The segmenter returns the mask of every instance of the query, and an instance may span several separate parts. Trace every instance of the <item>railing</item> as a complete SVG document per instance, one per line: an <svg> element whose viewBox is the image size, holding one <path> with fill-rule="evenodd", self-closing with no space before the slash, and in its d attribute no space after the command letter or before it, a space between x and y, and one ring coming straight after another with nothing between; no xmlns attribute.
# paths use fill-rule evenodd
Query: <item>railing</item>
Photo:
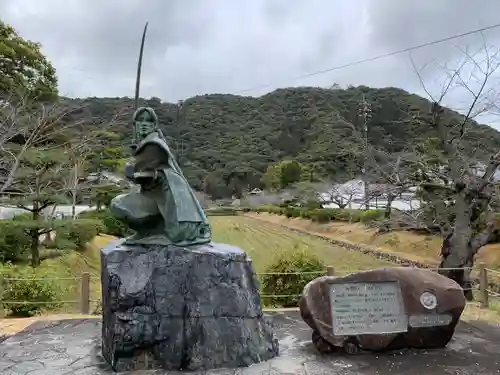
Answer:
<svg viewBox="0 0 500 375"><path fill-rule="evenodd" d="M4 305L49 305L53 304L68 305L79 305L78 311L82 314L90 314L90 307L91 303L100 303L100 300L91 300L91 290L90 286L91 278L100 278L97 276L86 272L80 277L42 278L22 278L0 277L0 317L3 313L4 309ZM75 300L62 300L40 301L10 301L2 299L5 284L20 281L70 281L72 280L76 282L79 281L79 299Z"/></svg>
<svg viewBox="0 0 500 375"><path fill-rule="evenodd" d="M481 303L481 308L488 308L490 305L490 297L496 298L500 298L500 293L498 293L498 283L491 283L491 276L492 276L500 280L500 271L491 269L486 267L484 263L480 263L479 268L479 299ZM491 287L493 285L497 286L497 291L492 290Z"/></svg>
<svg viewBox="0 0 500 375"><path fill-rule="evenodd" d="M78 311L82 314L86 315L91 313L91 303L95 303L100 304L101 300L91 299L91 291L90 284L92 278L99 279L98 275L92 275L89 273L83 273L81 277L67 278L42 278L38 279L6 278L0 278L0 297L2 296L4 283L8 282L25 281L51 281L56 280L61 281L70 280L79 281L79 299L73 300L45 301L8 301L0 299L0 315L3 311L3 305L47 305L52 304L79 305ZM478 282L469 289L478 293L481 308L488 308L490 305L490 298L500 298L500 293L491 289L492 286L499 288L500 283L491 283L491 275L500 281L500 271L492 269L486 268L484 263L480 263L477 271L479 275ZM305 272L273 272L255 273L258 277L270 275L316 275L321 276L325 275L334 277L335 273L334 267L330 266L323 271ZM274 294L261 294L261 298L299 298L301 294L284 295ZM464 268L430 268L429 270L435 271L444 270L461 270Z"/></svg>

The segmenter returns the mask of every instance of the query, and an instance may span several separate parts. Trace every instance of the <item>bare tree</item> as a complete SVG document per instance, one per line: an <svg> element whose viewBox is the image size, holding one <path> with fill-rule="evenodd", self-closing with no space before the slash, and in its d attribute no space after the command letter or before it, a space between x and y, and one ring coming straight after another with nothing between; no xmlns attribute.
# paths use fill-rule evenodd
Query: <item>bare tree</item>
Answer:
<svg viewBox="0 0 500 375"><path fill-rule="evenodd" d="M419 177L418 182L425 201L431 208L444 238L441 250L441 273L455 280L467 290L470 286L470 269L473 265L474 258L480 248L496 238L498 231L497 223L492 214L491 205L495 190L492 182L493 176L500 164L500 150L485 158L480 149L466 151L466 144L468 133L473 131L477 124L473 119L478 116L486 114L495 109L498 96L494 83L495 74L500 66L498 51L492 51L484 42L484 48L473 53L468 50L462 50L464 58L453 68L442 66L446 80L439 96L434 97L424 82L421 71L415 67L415 71L426 93L433 102L429 114L414 116L415 120L430 125L436 136L434 143L437 148L431 158L426 153L429 149L420 150L420 159L417 163ZM441 103L451 91L468 97L468 107L462 110L462 116L445 109ZM478 160L485 160L480 170L476 168ZM465 294L468 299L472 299L472 291L466 290Z"/></svg>
<svg viewBox="0 0 500 375"><path fill-rule="evenodd" d="M64 189L71 198L72 218L75 219L77 215L76 208L78 201L81 197L84 188L89 187L83 182L83 179L87 173L87 168L89 160L93 153L92 146L96 140L83 134L78 140L72 144L68 162L67 171L64 175ZM58 206L54 205L54 210Z"/></svg>
<svg viewBox="0 0 500 375"><path fill-rule="evenodd" d="M388 155L387 153L377 150L372 147L368 147L366 152L368 161L367 164L370 168L370 176L379 183L373 184L367 198L371 199L376 198L381 198L385 200L384 211L384 230L390 230L392 215L394 201L402 198L405 193L410 193L415 184L408 170L408 165L412 158L412 154L406 151L395 155Z"/></svg>
<svg viewBox="0 0 500 375"><path fill-rule="evenodd" d="M343 183L325 183L324 185L323 194L324 200L337 206L338 208L343 209L350 206L352 203L356 203L364 201L364 193L363 184L360 184L358 180L353 180Z"/></svg>
<svg viewBox="0 0 500 375"><path fill-rule="evenodd" d="M80 165L79 159L87 145L86 138L79 125L88 119L82 118L81 121L68 120L68 115L82 108L67 108L59 103L51 104L12 102L6 101L0 110L0 126L8 132L2 132L0 147L0 163L2 167L0 178L0 192L10 197L6 203L23 210L29 217L19 223L31 239L31 265L36 268L40 263L39 244L40 236L49 233L54 229L51 215L47 215L47 209L52 206L54 211L57 204L68 201L68 192L75 191L67 186L73 167Z"/></svg>
<svg viewBox="0 0 500 375"><path fill-rule="evenodd" d="M66 124L61 120L72 111L80 110L80 107L70 110L63 108L57 104L46 104L36 103L26 100L17 99L16 101L3 100L0 109L0 194L5 193L11 186L14 182L15 176L27 151L31 148L46 144L57 138L61 139L67 130L76 126L76 123Z"/></svg>
<svg viewBox="0 0 500 375"><path fill-rule="evenodd" d="M357 152L361 154L363 161L363 173L365 180L371 180L370 184L365 183L363 188L368 190L362 192L363 197L361 200L357 197L356 201L367 206L374 199L384 199L386 202L384 208L384 214L385 220L383 230L390 230L390 222L393 202L404 194L409 192L415 185L411 178L408 168L415 158L415 154L408 147L404 147L397 155L389 154L382 149L376 147L368 142L366 135L366 126L363 131L350 123L344 120L343 126L347 128L351 129L352 133L359 142ZM342 207L338 204L344 202L357 195L357 190L352 195L343 191L339 198L340 202L333 202Z"/></svg>

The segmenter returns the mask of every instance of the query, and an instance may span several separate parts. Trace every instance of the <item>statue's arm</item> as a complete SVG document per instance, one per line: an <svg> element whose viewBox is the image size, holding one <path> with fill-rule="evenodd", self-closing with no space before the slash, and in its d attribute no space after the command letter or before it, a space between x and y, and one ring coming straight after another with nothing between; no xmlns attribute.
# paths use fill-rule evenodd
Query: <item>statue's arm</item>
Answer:
<svg viewBox="0 0 500 375"><path fill-rule="evenodd" d="M132 162L127 162L124 167L124 174L126 179L134 183L138 183L137 182L134 176L135 172L135 164Z"/></svg>
<svg viewBox="0 0 500 375"><path fill-rule="evenodd" d="M168 158L168 154L157 145L153 143L154 144L149 144L142 148L140 152L135 155L135 162L129 168L126 175L130 176L130 180L140 184L151 184L158 180L162 173L163 168L167 167Z"/></svg>

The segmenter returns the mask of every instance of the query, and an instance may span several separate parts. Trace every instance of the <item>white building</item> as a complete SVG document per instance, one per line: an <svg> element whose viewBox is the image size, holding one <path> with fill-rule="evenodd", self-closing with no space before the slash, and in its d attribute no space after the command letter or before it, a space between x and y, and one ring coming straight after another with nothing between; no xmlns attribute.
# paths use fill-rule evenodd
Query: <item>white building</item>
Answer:
<svg viewBox="0 0 500 375"><path fill-rule="evenodd" d="M44 209L42 213L44 216L53 214L54 217L59 218L70 217L72 216L73 208L71 205L58 205L55 209L51 206ZM0 220L11 219L15 216L25 214L29 214L29 211L17 207L7 206L0 206ZM80 214L87 211L93 211L97 208L84 205L75 205L75 210L76 216Z"/></svg>

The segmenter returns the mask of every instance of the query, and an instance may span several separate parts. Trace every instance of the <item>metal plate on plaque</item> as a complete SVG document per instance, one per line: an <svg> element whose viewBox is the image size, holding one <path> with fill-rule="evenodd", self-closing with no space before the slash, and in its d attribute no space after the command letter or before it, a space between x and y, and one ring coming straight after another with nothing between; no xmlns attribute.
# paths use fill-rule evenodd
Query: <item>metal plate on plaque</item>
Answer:
<svg viewBox="0 0 500 375"><path fill-rule="evenodd" d="M337 336L351 336L365 334L377 334L406 332L408 328L408 319L406 314L399 284L395 281L383 281L379 282L366 282L334 283L330 284L330 294L333 334Z"/></svg>
<svg viewBox="0 0 500 375"><path fill-rule="evenodd" d="M452 321L452 316L448 314L424 314L420 315L414 315L410 316L409 321L409 326L416 328L426 327L445 326L449 325Z"/></svg>

